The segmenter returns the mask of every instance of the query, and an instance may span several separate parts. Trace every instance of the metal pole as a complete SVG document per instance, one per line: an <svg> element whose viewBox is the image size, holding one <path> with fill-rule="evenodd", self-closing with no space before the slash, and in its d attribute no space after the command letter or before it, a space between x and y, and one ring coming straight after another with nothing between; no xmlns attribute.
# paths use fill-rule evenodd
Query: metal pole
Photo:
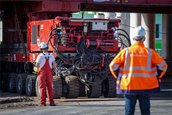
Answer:
<svg viewBox="0 0 172 115"><path fill-rule="evenodd" d="M146 47L155 49L155 35L156 31L155 26L155 14L141 14L141 25L145 28L146 32L146 39L144 43Z"/></svg>

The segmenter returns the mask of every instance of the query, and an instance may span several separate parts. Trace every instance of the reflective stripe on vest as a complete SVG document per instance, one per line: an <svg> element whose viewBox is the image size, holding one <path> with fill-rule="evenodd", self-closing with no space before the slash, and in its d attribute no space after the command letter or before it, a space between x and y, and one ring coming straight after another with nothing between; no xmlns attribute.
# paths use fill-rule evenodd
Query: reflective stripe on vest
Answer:
<svg viewBox="0 0 172 115"><path fill-rule="evenodd" d="M113 68L110 68L110 71L116 71L119 67L119 65L117 64L112 63L111 67Z"/></svg>
<svg viewBox="0 0 172 115"><path fill-rule="evenodd" d="M167 70L166 66L164 69L163 66L166 65L166 62L164 61L159 64L158 65L160 70L165 71L163 70Z"/></svg>
<svg viewBox="0 0 172 115"><path fill-rule="evenodd" d="M130 49L126 48L126 59L124 68L120 68L121 71L123 71L122 74L119 75L122 77L127 77L125 76L130 77L138 77L136 76L143 77L152 77L157 75L156 68L156 67L151 68L151 64L152 50L150 49L148 49L148 55L139 54L129 54L129 50ZM146 57L148 56L147 63L146 67L140 66L130 66L129 59L130 56L139 56L141 57L146 56ZM131 74L130 75L130 71L133 71L134 70L143 70L149 72L147 73L133 73ZM129 72L129 73L129 74L126 74L125 75L125 71L128 72ZM153 73L151 72L156 71Z"/></svg>
<svg viewBox="0 0 172 115"><path fill-rule="evenodd" d="M150 69L146 68L148 67L144 67L136 66L134 67L130 67L129 70L145 70L149 71ZM151 67L151 72L152 71L156 70L158 68L154 67L152 69ZM124 70L123 71L128 69L124 68L120 68L120 70Z"/></svg>
<svg viewBox="0 0 172 115"><path fill-rule="evenodd" d="M157 75L157 72L155 72L151 74L141 73L135 73L129 74L131 73L127 74L119 74L119 76L124 77L132 77L130 76L135 77L153 77Z"/></svg>

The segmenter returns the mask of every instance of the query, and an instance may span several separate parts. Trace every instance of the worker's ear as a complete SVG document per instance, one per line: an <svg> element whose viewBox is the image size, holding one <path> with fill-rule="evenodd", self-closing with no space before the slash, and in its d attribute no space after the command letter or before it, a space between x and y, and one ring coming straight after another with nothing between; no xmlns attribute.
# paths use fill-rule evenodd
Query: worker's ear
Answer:
<svg viewBox="0 0 172 115"><path fill-rule="evenodd" d="M143 40L142 41L144 42L146 38L147 37L143 37Z"/></svg>

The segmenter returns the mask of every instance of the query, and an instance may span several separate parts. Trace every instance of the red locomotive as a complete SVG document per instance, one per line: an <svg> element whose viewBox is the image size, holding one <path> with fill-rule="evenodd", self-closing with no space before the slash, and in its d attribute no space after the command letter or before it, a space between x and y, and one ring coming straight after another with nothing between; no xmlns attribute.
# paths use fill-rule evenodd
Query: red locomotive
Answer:
<svg viewBox="0 0 172 115"><path fill-rule="evenodd" d="M55 19L35 21L28 22L27 26L27 44L20 44L25 48L23 51L10 53L6 53L1 57L2 61L12 67L13 72L9 74L9 89L11 92L15 91L15 87L17 86L17 92L21 94L25 92L24 87L25 87L27 95L34 95L35 90L34 88L36 83L36 91L38 95L39 93L36 81L36 75L33 70L35 60L38 54L40 53L39 48L39 42L47 42L49 46L49 52L53 53L57 60L58 66L54 72L54 81L53 79L54 87L54 97L59 98L63 96L71 98L87 95L89 97L98 97L102 95L106 97L111 97L115 96L115 87L114 85L115 81L109 73L108 65L110 61L115 55L119 50L130 45L128 34L124 30L118 29L120 23L120 19L105 19L101 18L93 19L82 19L63 17L56 17ZM24 69L24 72L18 72ZM7 63L4 61L8 61ZM22 85L27 84L24 86Z"/></svg>

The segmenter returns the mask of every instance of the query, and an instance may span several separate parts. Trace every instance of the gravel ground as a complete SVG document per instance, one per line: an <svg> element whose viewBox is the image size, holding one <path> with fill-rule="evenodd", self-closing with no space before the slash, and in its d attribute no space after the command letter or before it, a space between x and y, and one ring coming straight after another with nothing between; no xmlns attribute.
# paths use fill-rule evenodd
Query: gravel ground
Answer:
<svg viewBox="0 0 172 115"><path fill-rule="evenodd" d="M14 93L5 93L0 91L0 109L13 108L23 108L32 106L35 107L33 106L38 106L39 101L38 97L33 97L21 96Z"/></svg>

